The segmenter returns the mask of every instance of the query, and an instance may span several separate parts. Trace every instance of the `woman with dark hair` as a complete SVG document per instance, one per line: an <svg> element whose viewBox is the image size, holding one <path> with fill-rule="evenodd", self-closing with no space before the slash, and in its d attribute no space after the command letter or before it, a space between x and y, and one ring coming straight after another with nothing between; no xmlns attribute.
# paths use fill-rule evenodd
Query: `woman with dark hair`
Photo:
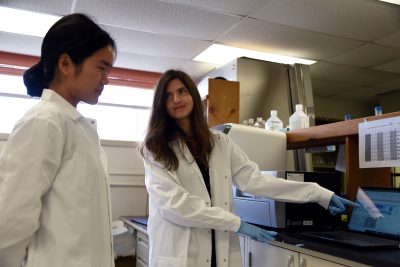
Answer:
<svg viewBox="0 0 400 267"><path fill-rule="evenodd" d="M104 87L108 82L108 74L115 58L116 46L111 36L84 14L71 14L60 19L49 30L43 40L40 61L24 73L24 82L30 96L42 97L40 102L26 113L16 124L0 157L0 266L5 267L21 266L24 262L27 267L73 266L80 267L109 267L114 266L112 246L108 175L105 155L100 145L94 120L85 119L76 109L79 101L96 105Z"/></svg>
<svg viewBox="0 0 400 267"><path fill-rule="evenodd" d="M344 211L346 205L354 205L354 203L337 196L332 192L314 183L296 182L280 179L261 173L255 163L249 160L245 153L225 134L209 130L203 114L203 109L199 93L195 84L186 73L176 70L168 70L161 77L156 87L148 129L140 151L144 158L146 186L149 194L149 213L148 228L150 253L149 260L149 267L173 266L177 267L242 266L239 240L236 233L244 234L263 242L274 239L276 232L268 231L244 222L234 213L234 203L232 197L232 184L242 190L256 195L294 202L317 202L335 214Z"/></svg>

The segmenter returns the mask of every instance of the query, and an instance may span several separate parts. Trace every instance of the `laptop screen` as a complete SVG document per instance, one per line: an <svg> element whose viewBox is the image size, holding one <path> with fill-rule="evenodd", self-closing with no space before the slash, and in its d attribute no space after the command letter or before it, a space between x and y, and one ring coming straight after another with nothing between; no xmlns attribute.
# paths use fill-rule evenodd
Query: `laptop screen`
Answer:
<svg viewBox="0 0 400 267"><path fill-rule="evenodd" d="M400 190L393 188L388 189L378 188L359 188L357 194L356 203L360 205L360 207L354 207L349 221L348 228L355 231L367 233L371 233L384 236L400 238Z"/></svg>

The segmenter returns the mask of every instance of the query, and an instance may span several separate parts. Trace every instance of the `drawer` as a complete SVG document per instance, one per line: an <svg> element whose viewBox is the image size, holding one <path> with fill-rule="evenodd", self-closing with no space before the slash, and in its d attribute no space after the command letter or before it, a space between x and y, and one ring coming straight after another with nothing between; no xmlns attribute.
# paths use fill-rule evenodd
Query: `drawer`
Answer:
<svg viewBox="0 0 400 267"><path fill-rule="evenodd" d="M136 247L137 258L141 260L143 262L147 264L148 263L149 253L148 239L147 236L139 232L137 232L137 249Z"/></svg>
<svg viewBox="0 0 400 267"><path fill-rule="evenodd" d="M148 236L145 234L139 231L137 231L137 239L138 243L140 241L145 243L148 244Z"/></svg>
<svg viewBox="0 0 400 267"><path fill-rule="evenodd" d="M138 257L136 259L136 267L147 267L148 265L148 264L144 262Z"/></svg>

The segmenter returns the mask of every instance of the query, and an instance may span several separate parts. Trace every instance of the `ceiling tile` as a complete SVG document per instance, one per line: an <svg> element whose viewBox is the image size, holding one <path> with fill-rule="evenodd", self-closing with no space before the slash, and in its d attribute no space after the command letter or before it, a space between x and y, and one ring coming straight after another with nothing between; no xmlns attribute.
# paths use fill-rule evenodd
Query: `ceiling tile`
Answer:
<svg viewBox="0 0 400 267"><path fill-rule="evenodd" d="M131 53L153 56L169 57L187 59L192 59L212 44L211 42L178 37L168 36L145 32L114 27L110 26L103 27L111 34L116 41L118 51L130 52Z"/></svg>
<svg viewBox="0 0 400 267"><path fill-rule="evenodd" d="M204 74L209 72L216 68L219 65L209 64L207 63L190 60L187 61L187 62L183 64L180 68L181 69L190 75L194 81L199 82L199 81L204 75Z"/></svg>
<svg viewBox="0 0 400 267"><path fill-rule="evenodd" d="M75 0L62 0L64 1L56 0L34 0L36 1L28 0L17 0L19 1L11 0L1 0L0 3L1 6L9 7L27 10L35 11L43 13L46 13L58 15L66 15L70 13L72 5Z"/></svg>
<svg viewBox="0 0 400 267"><path fill-rule="evenodd" d="M254 0L250 1L236 0L217 0L219 1L211 0L162 0L165 2L187 5L196 7L221 13L231 14L245 16L252 12L262 7L268 1L264 0Z"/></svg>
<svg viewBox="0 0 400 267"><path fill-rule="evenodd" d="M348 84L336 82L326 81L314 79L312 79L312 89L314 97L316 96L329 97L333 97L341 93L352 90L360 88L360 86L358 85Z"/></svg>
<svg viewBox="0 0 400 267"><path fill-rule="evenodd" d="M218 39L218 42L233 46L280 54L284 55L317 60L325 59L344 52L359 45L360 42L334 37L287 26L262 21L253 19L246 19L241 23L225 35Z"/></svg>
<svg viewBox="0 0 400 267"><path fill-rule="evenodd" d="M242 19L237 16L219 14L208 11L186 6L181 6L154 0L123 0L117 1L99 0L97 1L78 1L76 7L76 11L88 13L92 14L100 23L119 27L174 36L180 36L205 40L213 40L230 28Z"/></svg>
<svg viewBox="0 0 400 267"><path fill-rule="evenodd" d="M147 71L158 72L162 73L169 69L176 69L181 67L185 62L185 60L179 59L170 58L156 57L134 54L125 52L120 52L117 56L114 66L117 67L132 69Z"/></svg>
<svg viewBox="0 0 400 267"><path fill-rule="evenodd" d="M399 79L388 81L383 82L379 83L373 85L373 87L378 88L387 89L385 90L391 91L400 90L400 77Z"/></svg>
<svg viewBox="0 0 400 267"><path fill-rule="evenodd" d="M335 57L328 59L329 62L355 66L362 67L369 67L389 61L400 57L400 48L396 48L377 45L367 43L347 52Z"/></svg>
<svg viewBox="0 0 400 267"><path fill-rule="evenodd" d="M364 86L381 82L386 81L398 79L400 76L397 74L379 71L363 69L349 66L330 63L322 62L318 62L318 63L311 65L311 75L312 79L315 79L329 81L345 83L359 85L364 85Z"/></svg>
<svg viewBox="0 0 400 267"><path fill-rule="evenodd" d="M42 38L38 37L22 35L4 32L0 31L0 40L2 40L0 43L0 51L8 52L13 53L29 55L40 56L41 52L41 48Z"/></svg>
<svg viewBox="0 0 400 267"><path fill-rule="evenodd" d="M400 48L400 31L399 31L395 33L382 38L377 40L375 40L375 43L381 44L389 46L396 47Z"/></svg>
<svg viewBox="0 0 400 267"><path fill-rule="evenodd" d="M397 59L375 67L372 69L378 70L390 72L396 73L400 73L400 59Z"/></svg>
<svg viewBox="0 0 400 267"><path fill-rule="evenodd" d="M296 1L290 0L272 0L250 16L256 18L285 25L348 38L358 40L370 41L392 33L400 29L399 16L400 18L400 7L377 1L353 0L333 0L335 1L307 0Z"/></svg>

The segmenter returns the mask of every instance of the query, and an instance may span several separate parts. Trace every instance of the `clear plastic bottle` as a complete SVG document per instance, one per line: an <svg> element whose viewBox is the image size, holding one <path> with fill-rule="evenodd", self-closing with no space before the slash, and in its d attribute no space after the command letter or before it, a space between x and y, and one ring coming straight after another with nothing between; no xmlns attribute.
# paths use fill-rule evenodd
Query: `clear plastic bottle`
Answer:
<svg viewBox="0 0 400 267"><path fill-rule="evenodd" d="M375 116L380 115L382 115L382 107L381 106L377 106L374 108L375 112Z"/></svg>
<svg viewBox="0 0 400 267"><path fill-rule="evenodd" d="M263 126L263 122L262 117L257 117L255 124L254 122L254 127L260 128L264 128Z"/></svg>
<svg viewBox="0 0 400 267"><path fill-rule="evenodd" d="M296 107L296 111L290 116L289 120L289 124L290 130L294 130L298 129L307 128L309 127L309 118L305 112L303 110L303 105L301 104L297 104Z"/></svg>
<svg viewBox="0 0 400 267"><path fill-rule="evenodd" d="M266 121L265 125L265 129L273 130L274 131L278 131L282 130L283 126L283 122L279 119L277 115L277 111L275 110L271 110L270 113L270 118Z"/></svg>
<svg viewBox="0 0 400 267"><path fill-rule="evenodd" d="M245 119L242 123L242 124L247 126L248 125L248 121L246 120Z"/></svg>
<svg viewBox="0 0 400 267"><path fill-rule="evenodd" d="M249 120L248 118L248 126L254 126L254 119L250 118Z"/></svg>

